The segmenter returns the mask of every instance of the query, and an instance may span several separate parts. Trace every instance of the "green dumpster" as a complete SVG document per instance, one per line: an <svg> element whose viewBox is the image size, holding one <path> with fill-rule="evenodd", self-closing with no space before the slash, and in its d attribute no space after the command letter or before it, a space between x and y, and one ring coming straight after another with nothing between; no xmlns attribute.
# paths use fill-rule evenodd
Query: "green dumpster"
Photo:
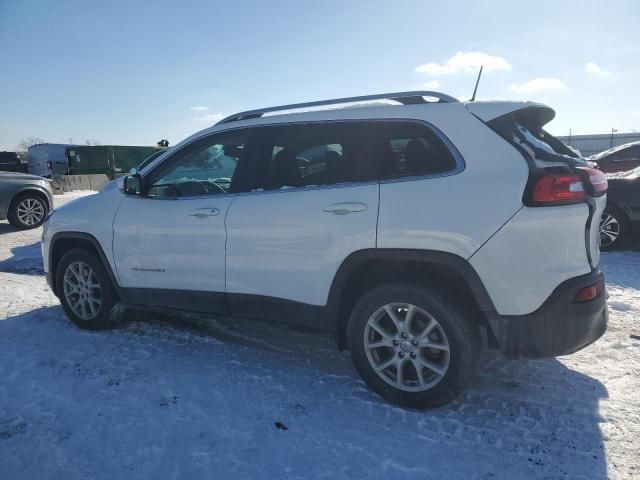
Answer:
<svg viewBox="0 0 640 480"><path fill-rule="evenodd" d="M69 175L76 175L105 174L111 179L115 177L127 174L131 168L136 167L145 159L160 149L158 147L136 146L100 145L98 146L71 146L66 148L66 154L69 167Z"/></svg>

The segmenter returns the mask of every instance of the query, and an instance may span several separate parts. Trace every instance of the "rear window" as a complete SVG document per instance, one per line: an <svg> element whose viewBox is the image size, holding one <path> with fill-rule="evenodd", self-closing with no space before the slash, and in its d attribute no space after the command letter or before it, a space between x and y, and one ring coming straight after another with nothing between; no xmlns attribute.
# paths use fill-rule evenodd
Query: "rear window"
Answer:
<svg viewBox="0 0 640 480"><path fill-rule="evenodd" d="M622 146L617 146L596 154L591 157L592 160L597 161L602 160L610 160L632 158L636 158L640 157L640 145L629 146L627 145L620 145Z"/></svg>
<svg viewBox="0 0 640 480"><path fill-rule="evenodd" d="M630 147L621 149L616 152L608 157L609 159L614 160L625 160L629 159L640 158L640 146L636 146L634 147Z"/></svg>
<svg viewBox="0 0 640 480"><path fill-rule="evenodd" d="M18 156L15 152L0 152L0 163L11 164L13 164L20 163L20 160Z"/></svg>
<svg viewBox="0 0 640 480"><path fill-rule="evenodd" d="M533 153L535 158L548 161L569 161L581 160L580 155L541 127L541 117L535 109L526 109L488 122L489 126L506 140L515 145L527 147Z"/></svg>

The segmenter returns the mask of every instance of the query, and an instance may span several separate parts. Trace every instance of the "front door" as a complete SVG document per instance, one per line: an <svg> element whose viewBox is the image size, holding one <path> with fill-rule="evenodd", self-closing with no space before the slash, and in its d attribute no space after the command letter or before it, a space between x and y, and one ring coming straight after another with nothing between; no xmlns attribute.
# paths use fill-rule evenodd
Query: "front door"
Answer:
<svg viewBox="0 0 640 480"><path fill-rule="evenodd" d="M129 301L138 304L226 314L226 304L224 299L225 281L225 245L226 241L225 218L234 197L232 181L237 165L242 162L247 150L247 134L244 130L210 135L178 150L143 177L143 195L127 196L119 209L114 222L114 256L118 277Z"/></svg>

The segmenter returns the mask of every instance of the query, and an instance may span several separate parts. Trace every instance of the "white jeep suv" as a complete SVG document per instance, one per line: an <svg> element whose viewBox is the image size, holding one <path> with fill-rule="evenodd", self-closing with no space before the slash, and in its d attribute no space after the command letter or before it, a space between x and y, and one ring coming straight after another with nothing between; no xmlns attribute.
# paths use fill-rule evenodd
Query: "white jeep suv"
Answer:
<svg viewBox="0 0 640 480"><path fill-rule="evenodd" d="M439 406L453 400L469 382L478 364L482 340L513 358L533 358L569 354L597 340L606 330L607 314L603 277L599 269L599 219L606 202L607 180L542 128L555 114L548 106L529 102L462 102L438 92L405 92L283 106L235 114L190 137L143 168L95 195L65 204L45 223L42 250L48 281L70 319L81 328L98 329L112 325L118 311L129 309L171 309L282 322L336 332L339 348L347 348L360 375L373 390L391 402L415 408Z"/></svg>

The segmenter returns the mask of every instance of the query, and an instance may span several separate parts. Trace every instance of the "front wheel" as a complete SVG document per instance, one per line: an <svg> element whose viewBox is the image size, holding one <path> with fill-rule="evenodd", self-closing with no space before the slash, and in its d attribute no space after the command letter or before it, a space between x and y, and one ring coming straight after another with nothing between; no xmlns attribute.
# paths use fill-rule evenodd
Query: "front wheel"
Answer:
<svg viewBox="0 0 640 480"><path fill-rule="evenodd" d="M480 352L480 338L478 328L453 303L447 302L434 291L401 284L380 286L365 294L356 305L351 316L347 333L350 352L356 369L371 389L388 401L411 408L425 408L441 406L455 399L469 383L478 364Z"/></svg>
<svg viewBox="0 0 640 480"><path fill-rule="evenodd" d="M79 327L84 329L95 330L107 328L111 326L116 318L116 309L112 308L117 304L116 295L107 271L95 254L85 249L73 249L64 255L58 265L56 275L56 284L58 295L67 316Z"/></svg>

